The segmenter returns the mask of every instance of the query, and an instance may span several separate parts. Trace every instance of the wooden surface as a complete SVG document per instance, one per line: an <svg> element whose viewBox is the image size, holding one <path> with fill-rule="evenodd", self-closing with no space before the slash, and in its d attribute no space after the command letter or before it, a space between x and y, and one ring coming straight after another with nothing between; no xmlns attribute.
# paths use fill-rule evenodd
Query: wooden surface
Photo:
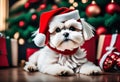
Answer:
<svg viewBox="0 0 120 82"><path fill-rule="evenodd" d="M41 72L35 72L29 73L25 71L24 72L22 68L15 67L17 68L10 68L0 69L0 82L120 82L120 73L105 73L104 75L88 76L80 74L77 74L73 76L55 76L39 73Z"/></svg>

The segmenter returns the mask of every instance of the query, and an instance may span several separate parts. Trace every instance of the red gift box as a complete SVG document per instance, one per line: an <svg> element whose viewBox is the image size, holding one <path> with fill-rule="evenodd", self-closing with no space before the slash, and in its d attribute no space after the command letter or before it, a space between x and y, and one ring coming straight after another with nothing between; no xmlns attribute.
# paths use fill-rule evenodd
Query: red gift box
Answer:
<svg viewBox="0 0 120 82"><path fill-rule="evenodd" d="M4 67L9 66L8 63L7 55L7 51L6 48L7 50L6 45L6 39L2 37L0 37L0 66Z"/></svg>
<svg viewBox="0 0 120 82"><path fill-rule="evenodd" d="M96 43L97 37L96 36L92 38L91 39L86 41L83 45L82 48L84 48L86 51L87 55L86 56L88 60L94 63L97 63L95 62L96 60Z"/></svg>
<svg viewBox="0 0 120 82"><path fill-rule="evenodd" d="M112 35L113 34L110 34L106 35L100 35L98 44L97 57L98 62L99 61L103 55L107 52L106 48L110 46ZM118 34L115 42L114 46L114 48L115 46L118 51L119 53L120 51L120 34Z"/></svg>
<svg viewBox="0 0 120 82"><path fill-rule="evenodd" d="M35 52L39 49L37 48L27 48L26 51L26 59L28 62L29 57Z"/></svg>

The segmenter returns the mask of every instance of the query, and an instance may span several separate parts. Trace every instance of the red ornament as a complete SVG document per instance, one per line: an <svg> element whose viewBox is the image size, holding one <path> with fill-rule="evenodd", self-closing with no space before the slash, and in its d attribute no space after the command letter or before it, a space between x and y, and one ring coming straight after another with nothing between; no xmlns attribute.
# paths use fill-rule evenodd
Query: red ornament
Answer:
<svg viewBox="0 0 120 82"><path fill-rule="evenodd" d="M108 14L112 14L116 12L119 12L120 14L120 7L117 3L113 2L109 3L106 7L106 11Z"/></svg>
<svg viewBox="0 0 120 82"><path fill-rule="evenodd" d="M92 1L92 3L91 4L87 6L86 11L86 15L89 17L96 16L100 14L101 13L101 9L100 8L95 2L96 1Z"/></svg>
<svg viewBox="0 0 120 82"><path fill-rule="evenodd" d="M37 19L37 15L36 14L32 14L31 18L33 21Z"/></svg>
<svg viewBox="0 0 120 82"><path fill-rule="evenodd" d="M99 26L96 30L96 34L99 35L107 33L107 31L105 27L103 26Z"/></svg>
<svg viewBox="0 0 120 82"><path fill-rule="evenodd" d="M42 4L37 8L37 12L38 11L42 10L46 8L46 4Z"/></svg>
<svg viewBox="0 0 120 82"><path fill-rule="evenodd" d="M19 22L19 27L24 27L25 26L25 22L22 20L20 21Z"/></svg>
<svg viewBox="0 0 120 82"><path fill-rule="evenodd" d="M30 3L28 2L27 3L26 2L24 6L26 9L30 7Z"/></svg>
<svg viewBox="0 0 120 82"><path fill-rule="evenodd" d="M41 4L40 7L41 11L42 10L46 8L46 4Z"/></svg>
<svg viewBox="0 0 120 82"><path fill-rule="evenodd" d="M52 8L53 9L57 9L59 7L57 5L53 5Z"/></svg>

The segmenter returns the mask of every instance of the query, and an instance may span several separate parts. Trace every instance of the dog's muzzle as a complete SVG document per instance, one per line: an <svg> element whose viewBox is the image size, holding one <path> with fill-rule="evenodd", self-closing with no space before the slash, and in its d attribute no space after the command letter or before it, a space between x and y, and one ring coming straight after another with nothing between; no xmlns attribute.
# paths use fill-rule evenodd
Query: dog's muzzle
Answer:
<svg viewBox="0 0 120 82"><path fill-rule="evenodd" d="M66 32L62 35L65 37L64 41L66 41L71 40L67 37L69 37L69 33L67 32Z"/></svg>

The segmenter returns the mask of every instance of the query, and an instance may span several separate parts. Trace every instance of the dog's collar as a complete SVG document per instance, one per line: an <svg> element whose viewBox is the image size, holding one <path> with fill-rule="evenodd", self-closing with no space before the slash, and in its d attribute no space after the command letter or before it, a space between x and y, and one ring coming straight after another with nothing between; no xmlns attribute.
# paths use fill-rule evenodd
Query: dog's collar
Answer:
<svg viewBox="0 0 120 82"><path fill-rule="evenodd" d="M57 49L50 46L50 44L47 44L48 47L54 51L61 54L66 55L72 55L76 53L79 48L79 47L72 50L68 50L62 51Z"/></svg>

